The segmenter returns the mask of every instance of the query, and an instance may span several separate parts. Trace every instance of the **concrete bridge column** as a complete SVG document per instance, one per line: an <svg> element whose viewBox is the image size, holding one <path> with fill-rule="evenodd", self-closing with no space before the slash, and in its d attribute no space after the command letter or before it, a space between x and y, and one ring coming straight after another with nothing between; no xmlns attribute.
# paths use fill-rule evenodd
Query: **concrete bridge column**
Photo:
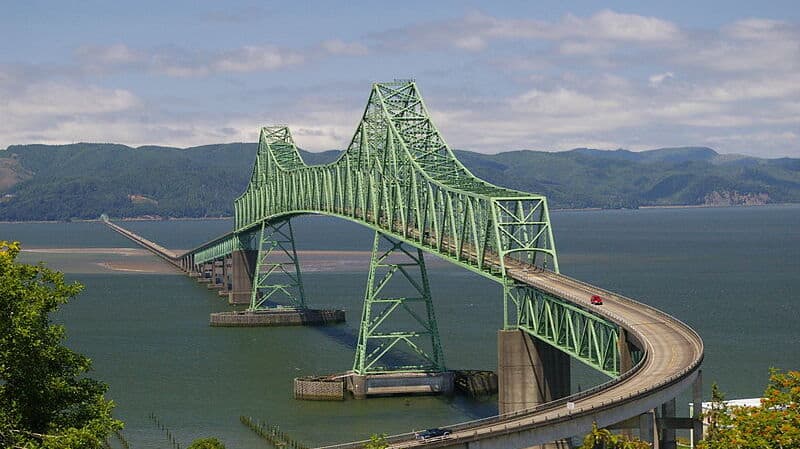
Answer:
<svg viewBox="0 0 800 449"><path fill-rule="evenodd" d="M202 283L208 283L212 282L213 268L213 263L205 262L199 265L200 276L197 280Z"/></svg>
<svg viewBox="0 0 800 449"><path fill-rule="evenodd" d="M237 250L232 252L231 257L231 290L229 296L229 304L249 304L251 299L254 278L258 253L258 250Z"/></svg>
<svg viewBox="0 0 800 449"><path fill-rule="evenodd" d="M223 260L223 281L224 285L223 287L223 291L227 292L231 291L231 265L232 261L230 255L226 255Z"/></svg>
<svg viewBox="0 0 800 449"><path fill-rule="evenodd" d="M691 436L692 434L692 447L693 447L704 438L704 427L702 417L702 371L700 370L692 386L692 412L693 426Z"/></svg>
<svg viewBox="0 0 800 449"><path fill-rule="evenodd" d="M568 395L570 391L570 361L568 355L546 343L540 341L519 330L499 330L498 335L498 397L499 413L503 414L526 409Z"/></svg>
<svg viewBox="0 0 800 449"><path fill-rule="evenodd" d="M677 449L675 429L670 426L664 426L658 429L659 433L659 449ZM664 422L676 417L676 399L674 398L661 405L661 417Z"/></svg>
<svg viewBox="0 0 800 449"><path fill-rule="evenodd" d="M631 344L629 341L627 333L624 329L620 328L619 331L619 335L617 345L620 357L620 374L630 370L633 366L633 362L631 348Z"/></svg>
<svg viewBox="0 0 800 449"><path fill-rule="evenodd" d="M222 260L216 259L211 261L210 266L210 271L209 284L206 286L210 289L218 290L221 289L223 284L222 279Z"/></svg>
<svg viewBox="0 0 800 449"><path fill-rule="evenodd" d="M651 410L647 412L639 415L639 438L643 441L653 444L656 440L654 436L656 431L655 426L655 410ZM659 449L655 446L654 444L654 449Z"/></svg>
<svg viewBox="0 0 800 449"><path fill-rule="evenodd" d="M218 259L214 261L213 278L213 284L220 286L224 284L224 258L222 259Z"/></svg>

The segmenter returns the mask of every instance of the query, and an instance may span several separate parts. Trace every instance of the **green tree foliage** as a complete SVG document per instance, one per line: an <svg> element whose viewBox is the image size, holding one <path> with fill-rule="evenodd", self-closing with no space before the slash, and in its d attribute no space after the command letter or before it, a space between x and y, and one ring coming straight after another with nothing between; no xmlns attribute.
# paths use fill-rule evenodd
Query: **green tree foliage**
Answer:
<svg viewBox="0 0 800 449"><path fill-rule="evenodd" d="M596 424L593 424L592 431L585 436L583 443L579 449L650 449L650 444L637 439L632 440L622 435L615 435L607 429L598 429Z"/></svg>
<svg viewBox="0 0 800 449"><path fill-rule="evenodd" d="M68 284L61 273L46 268L41 264L34 266L16 262L20 248L19 244L0 241L0 447L10 448L85 449L100 448L110 432L122 428L122 423L111 416L113 403L104 399L103 395L108 387L102 383L84 376L92 362L86 357L63 346L65 331L63 326L51 324L50 315L81 291L82 286L76 283Z"/></svg>
<svg viewBox="0 0 800 449"><path fill-rule="evenodd" d="M712 408L704 415L708 422L706 437L699 445L699 449L779 449L800 448L800 371L790 371L785 373L777 370L771 370L769 382L766 388L760 407L729 407L724 402L724 397L715 385L712 391Z"/></svg>
<svg viewBox="0 0 800 449"><path fill-rule="evenodd" d="M198 439L192 442L186 449L225 449L225 446L217 439L212 437L210 438L206 438Z"/></svg>
<svg viewBox="0 0 800 449"><path fill-rule="evenodd" d="M366 449L384 449L388 448L389 444L386 440L387 436L386 434L374 434L370 437L370 441L365 444L364 447Z"/></svg>

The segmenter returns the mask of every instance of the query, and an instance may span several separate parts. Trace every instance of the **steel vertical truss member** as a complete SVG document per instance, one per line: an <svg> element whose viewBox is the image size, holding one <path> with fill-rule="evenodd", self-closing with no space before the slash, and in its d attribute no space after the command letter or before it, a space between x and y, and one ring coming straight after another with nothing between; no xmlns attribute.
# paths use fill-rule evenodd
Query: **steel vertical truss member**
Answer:
<svg viewBox="0 0 800 449"><path fill-rule="evenodd" d="M374 240L353 371L361 375L400 372L441 372L445 370L443 354L433 307L427 273L422 250L408 246L401 241L376 231ZM381 250L381 242L388 242L389 249ZM417 362L407 363L410 354ZM412 291L411 296L405 296L402 292Z"/></svg>
<svg viewBox="0 0 800 449"><path fill-rule="evenodd" d="M305 297L300 268L294 243L293 232L289 218L281 221L271 222L263 221L258 236L258 253L250 306L248 310L255 311L288 306L296 308L305 308Z"/></svg>

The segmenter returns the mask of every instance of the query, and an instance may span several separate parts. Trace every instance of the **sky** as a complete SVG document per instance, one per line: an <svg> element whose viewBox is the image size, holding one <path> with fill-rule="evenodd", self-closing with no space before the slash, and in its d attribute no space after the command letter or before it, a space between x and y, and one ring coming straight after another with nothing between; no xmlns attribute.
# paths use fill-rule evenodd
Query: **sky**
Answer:
<svg viewBox="0 0 800 449"><path fill-rule="evenodd" d="M414 78L437 126L452 148L488 153L527 149L561 151L579 147L639 150L677 146L708 146L720 152L766 157L800 157L800 5L795 0L658 2L626 1L348 1L220 2L216 1L56 2L0 0L0 146L33 143L112 142L134 146L154 144L180 147L257 140L260 126L288 123L299 147L312 151L347 148L360 119L373 82Z"/></svg>

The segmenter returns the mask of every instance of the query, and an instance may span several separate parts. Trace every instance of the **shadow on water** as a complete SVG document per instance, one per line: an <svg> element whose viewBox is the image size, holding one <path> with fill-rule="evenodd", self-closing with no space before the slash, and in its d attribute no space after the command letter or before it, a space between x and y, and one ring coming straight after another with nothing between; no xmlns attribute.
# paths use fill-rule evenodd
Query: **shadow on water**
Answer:
<svg viewBox="0 0 800 449"><path fill-rule="evenodd" d="M358 330L342 325L335 325L333 326L312 326L314 330L344 347L351 349L355 352L358 341ZM383 356L383 360L394 366L403 366L420 362L413 354L398 351L394 351ZM369 345L367 351L368 353L376 348L378 345Z"/></svg>

